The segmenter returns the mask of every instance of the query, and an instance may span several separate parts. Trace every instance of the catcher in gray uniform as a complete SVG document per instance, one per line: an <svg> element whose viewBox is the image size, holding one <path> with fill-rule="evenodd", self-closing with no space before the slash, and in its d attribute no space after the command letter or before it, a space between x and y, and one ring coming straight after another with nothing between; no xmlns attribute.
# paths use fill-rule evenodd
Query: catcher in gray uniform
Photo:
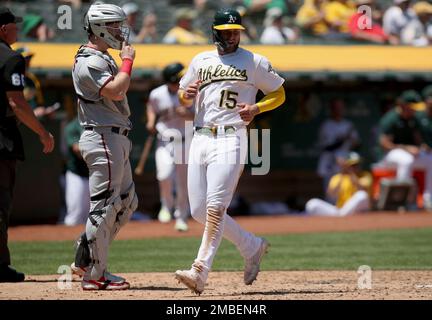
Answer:
<svg viewBox="0 0 432 320"><path fill-rule="evenodd" d="M78 118L84 129L79 142L80 151L89 168L90 200L90 210L85 232L79 238L75 262L71 266L73 271L83 276L82 285L83 290L121 290L128 289L130 285L123 278L107 273L108 247L122 226L127 223L131 215L137 207L138 203L129 160L132 145L128 135L131 129L130 112L126 95L130 82L130 77L135 51L127 42L129 29L125 25L126 16L120 7L109 4L97 4L91 6L85 18L85 29L88 33L89 43L80 47L76 55L72 73L75 90L78 97ZM122 65L119 69L107 50L109 48L120 50Z"/></svg>

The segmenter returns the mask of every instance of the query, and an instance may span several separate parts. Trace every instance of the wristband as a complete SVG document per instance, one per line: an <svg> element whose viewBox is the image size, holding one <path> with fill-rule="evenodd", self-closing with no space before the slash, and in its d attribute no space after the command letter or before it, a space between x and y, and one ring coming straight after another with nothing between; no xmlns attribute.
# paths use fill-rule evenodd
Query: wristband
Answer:
<svg viewBox="0 0 432 320"><path fill-rule="evenodd" d="M124 72L131 76L133 61L132 59L128 58L124 58L122 61L122 65L119 71L120 72Z"/></svg>
<svg viewBox="0 0 432 320"><path fill-rule="evenodd" d="M179 99L182 105L190 105L193 101L193 99L189 99L185 98L185 92L183 91L181 91L179 95Z"/></svg>

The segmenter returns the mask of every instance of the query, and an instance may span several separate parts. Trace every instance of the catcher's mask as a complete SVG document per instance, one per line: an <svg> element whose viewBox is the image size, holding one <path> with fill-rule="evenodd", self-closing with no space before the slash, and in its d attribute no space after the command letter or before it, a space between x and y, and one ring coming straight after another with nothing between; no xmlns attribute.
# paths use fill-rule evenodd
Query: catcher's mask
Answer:
<svg viewBox="0 0 432 320"><path fill-rule="evenodd" d="M100 38L113 49L121 50L123 41L128 44L130 29L126 22L126 16L123 10L118 6L110 4L95 4L91 5L85 17L84 28L90 35L91 33Z"/></svg>
<svg viewBox="0 0 432 320"><path fill-rule="evenodd" d="M223 53L228 47L229 49L229 45L222 37L219 31L226 30L245 30L241 23L241 16L239 12L233 9L229 8L225 8L217 11L214 17L212 28L213 41Z"/></svg>
<svg viewBox="0 0 432 320"><path fill-rule="evenodd" d="M165 67L162 72L162 75L165 82L170 83L178 83L181 78L184 74L185 73L185 69L184 65L179 62L175 62L175 63L170 64Z"/></svg>

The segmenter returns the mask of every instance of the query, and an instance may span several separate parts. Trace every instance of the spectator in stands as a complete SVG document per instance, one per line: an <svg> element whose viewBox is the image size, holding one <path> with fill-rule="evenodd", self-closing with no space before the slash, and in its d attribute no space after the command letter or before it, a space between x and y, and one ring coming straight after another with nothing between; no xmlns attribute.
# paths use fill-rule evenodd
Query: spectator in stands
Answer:
<svg viewBox="0 0 432 320"><path fill-rule="evenodd" d="M90 2L90 0L58 0L58 2L65 4L72 5L72 7L76 9L80 9L82 5L83 2Z"/></svg>
<svg viewBox="0 0 432 320"><path fill-rule="evenodd" d="M352 150L359 146L360 142L359 135L352 122L344 118L345 104L343 100L339 99L335 99L330 102L330 118L324 121L321 125L319 131L319 145L321 152L319 157L317 173L323 180L323 187L326 191L330 179L335 173L339 172L340 168L336 160L337 158L344 157Z"/></svg>
<svg viewBox="0 0 432 320"><path fill-rule="evenodd" d="M349 32L354 39L367 41L382 44L389 42L392 43L397 43L397 39L393 36L388 36L384 31L381 25L375 20L373 14L372 17L367 13L373 13L375 9L375 5L374 0L356 0L357 11L351 17L348 24L349 28ZM358 10L363 6L368 6L372 11L370 12L366 11L362 12Z"/></svg>
<svg viewBox="0 0 432 320"><path fill-rule="evenodd" d="M415 105L421 102L421 97L415 90L409 90L402 93L397 101L397 106L392 110L386 113L379 123L380 132L379 139L379 143L384 153L384 155L380 163L381 166L396 166L398 180L407 181L411 179L412 171L413 167L425 168L425 189L423 195L423 200L425 209L432 210L432 155L421 149L423 142L421 134L421 127L417 117L415 117Z"/></svg>
<svg viewBox="0 0 432 320"><path fill-rule="evenodd" d="M248 13L247 10L244 6L240 6L236 7L236 9L239 13L242 19L242 24L245 28L245 30L241 30L241 43L246 44L253 42L258 39L258 32L254 22L252 21L250 16L246 13Z"/></svg>
<svg viewBox="0 0 432 320"><path fill-rule="evenodd" d="M43 19L40 15L29 14L24 16L22 32L25 36L31 39L36 40L40 42L45 42L55 37L55 32L45 24Z"/></svg>
<svg viewBox="0 0 432 320"><path fill-rule="evenodd" d="M298 36L297 32L292 29L287 27L284 25L283 16L281 9L275 7L266 11L266 17L264 23L265 28L264 28L260 41L262 44L275 45L279 45L296 42Z"/></svg>
<svg viewBox="0 0 432 320"><path fill-rule="evenodd" d="M296 22L298 26L302 29L302 32L310 35L321 36L328 34L329 29L328 24L325 19L324 5L326 4L326 0L305 0L303 4L298 11L296 17Z"/></svg>
<svg viewBox="0 0 432 320"><path fill-rule="evenodd" d="M197 13L193 10L189 8L182 8L177 10L175 14L176 22L176 26L169 30L163 39L163 43L174 44L207 44L208 40L201 31L194 30L192 25L193 21L197 18Z"/></svg>
<svg viewBox="0 0 432 320"><path fill-rule="evenodd" d="M325 19L329 25L331 33L331 38L347 38L349 31L348 23L351 16L355 13L355 9L353 5L350 1L346 0L331 0L324 5Z"/></svg>
<svg viewBox="0 0 432 320"><path fill-rule="evenodd" d="M360 163L361 159L358 153L354 152L350 152L344 157L338 159L340 171L331 178L327 191L328 197L332 198L336 205L334 205L320 199L311 199L306 204L306 213L313 215L334 216L343 217L358 212L366 211L370 209L370 203L372 187L372 175L367 171L362 171Z"/></svg>
<svg viewBox="0 0 432 320"><path fill-rule="evenodd" d="M32 107L33 111L37 118L41 118L45 116L50 117L54 115L58 105L56 104L52 106L46 107L45 105L45 101L40 82L36 75L30 71L30 66L32 58L35 54L26 47L19 47L16 51L22 55L25 60L25 82L23 94L28 104Z"/></svg>
<svg viewBox="0 0 432 320"><path fill-rule="evenodd" d="M393 44L401 44L401 35L402 31L410 22L416 18L416 15L414 11L410 6L411 0L393 0L394 5L388 8L385 12L383 18L383 28L385 33L389 35L395 36L396 41L397 42Z"/></svg>
<svg viewBox="0 0 432 320"><path fill-rule="evenodd" d="M263 13L270 9L275 8L279 8L283 14L287 14L287 6L284 0L243 0L243 3L247 9L248 12L261 12Z"/></svg>
<svg viewBox="0 0 432 320"><path fill-rule="evenodd" d="M427 153L432 153L432 85L429 85L422 90L422 94L423 100L425 106L425 110L416 113L416 115L419 120L421 129L421 133L423 141L422 147Z"/></svg>
<svg viewBox="0 0 432 320"><path fill-rule="evenodd" d="M128 2L122 6L122 9L125 13L127 17L127 22L131 28L129 38L130 43L153 43L157 41L157 27L156 29L157 22L157 18L154 13L150 12L144 15L142 24L140 29L137 29L138 18L139 12L139 8L137 4L133 2Z"/></svg>
<svg viewBox="0 0 432 320"><path fill-rule="evenodd" d="M416 14L416 18L411 20L407 25L401 32L401 43L404 44L416 46L426 46L431 43L429 38L427 34L427 30L432 16L432 5L425 1L421 1L414 4L413 9Z"/></svg>

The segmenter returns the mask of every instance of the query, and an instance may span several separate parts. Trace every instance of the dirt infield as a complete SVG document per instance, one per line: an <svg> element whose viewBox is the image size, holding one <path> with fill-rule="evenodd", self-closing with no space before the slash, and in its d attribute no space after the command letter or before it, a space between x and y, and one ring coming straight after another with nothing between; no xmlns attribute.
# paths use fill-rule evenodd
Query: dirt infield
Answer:
<svg viewBox="0 0 432 320"><path fill-rule="evenodd" d="M71 289L59 289L57 281L59 275L36 276L29 276L27 282L16 284L0 284L0 299L18 299L22 300L31 299L41 300L62 299L78 299L82 300L105 299L123 299L164 300L169 299L178 300L189 299L246 300L258 300L335 299L432 299L432 271L373 271L372 276L372 289L359 289L357 284L358 274L354 271L293 271L275 272L261 272L258 279L252 286L245 286L242 282L242 272L215 272L211 273L204 293L198 297L176 282L172 274L166 273L120 274L127 278L132 284L131 289L126 291L110 292L85 292L81 290L79 280L75 279L72 283Z"/></svg>
<svg viewBox="0 0 432 320"><path fill-rule="evenodd" d="M176 282L172 273L145 273L123 274L132 284L131 289L123 292L82 292L79 280L75 278L70 289L63 290L58 288L58 275L33 276L29 275L24 283L14 284L0 284L0 299L34 299L38 300L57 299L143 299L157 300L162 299L201 299L258 300L267 299L276 300L311 299L432 299L432 271L372 271L372 289L359 289L357 283L359 275L354 271L267 271L261 273L253 286L244 286L241 272L211 272L204 294L198 297ZM259 234L282 234L316 232L351 231L432 227L432 213L372 213L342 218L307 217L301 216L243 217L235 219L246 229ZM72 227L46 225L42 226L23 226L9 228L9 241L43 241L72 240L83 230L83 226ZM119 234L118 239L139 239L153 237L177 237L202 236L202 226L194 222L190 222L190 232L180 233L173 230L173 223L163 225L157 222L130 222Z"/></svg>

